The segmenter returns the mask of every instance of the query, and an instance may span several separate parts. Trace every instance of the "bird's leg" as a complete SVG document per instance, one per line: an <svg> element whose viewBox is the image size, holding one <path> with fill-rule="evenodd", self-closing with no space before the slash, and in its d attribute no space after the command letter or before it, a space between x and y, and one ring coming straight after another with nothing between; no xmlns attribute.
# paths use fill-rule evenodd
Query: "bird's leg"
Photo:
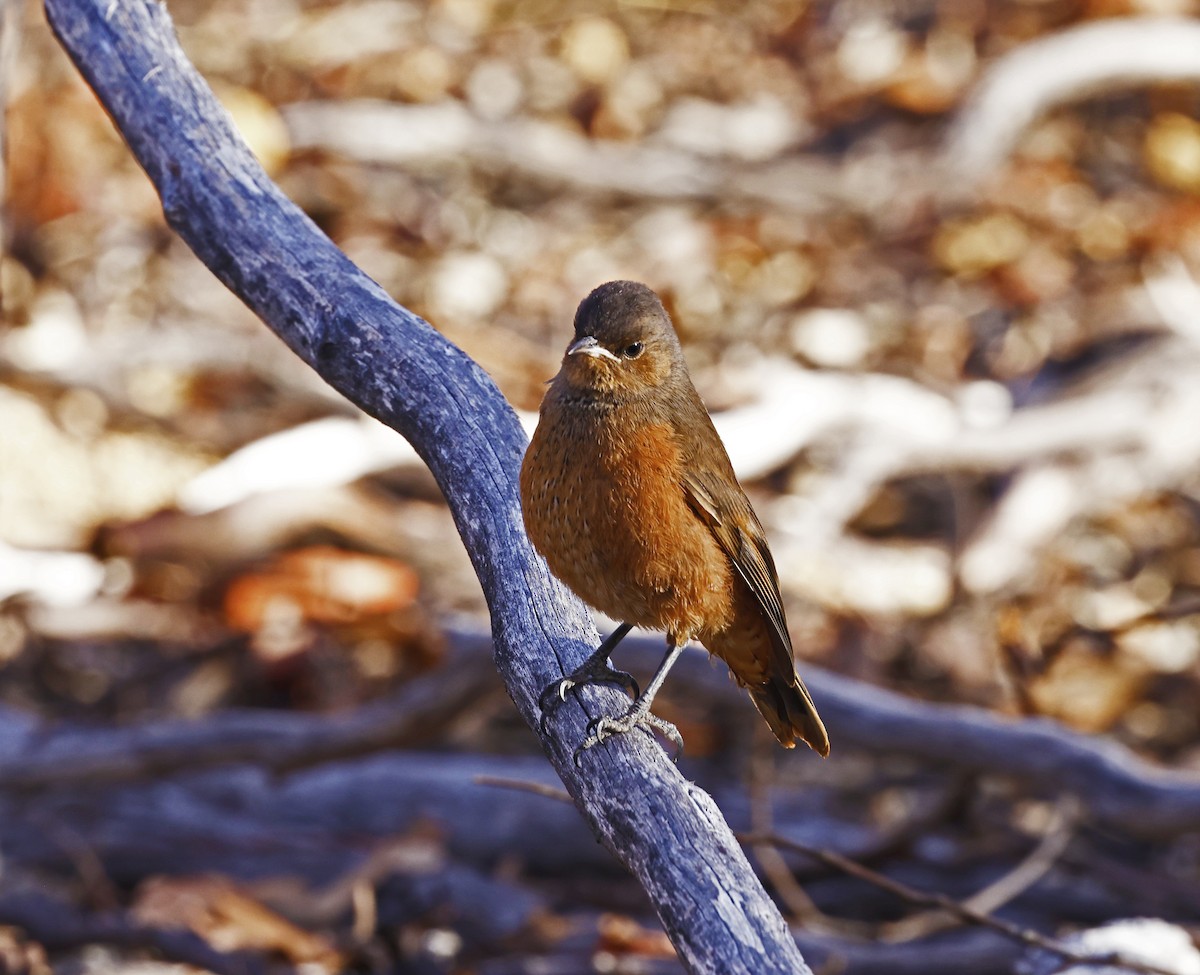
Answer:
<svg viewBox="0 0 1200 975"><path fill-rule="evenodd" d="M683 749L683 740L677 728L671 723L651 713L650 709L656 694L664 682L669 671L683 651L688 641L678 641L672 636L668 636L668 650L644 693L638 697L628 711L620 718L602 717L593 721L589 727L590 734L575 751L574 758L577 765L581 753L617 734L625 733L639 726L657 730L676 746L676 760Z"/></svg>
<svg viewBox="0 0 1200 975"><path fill-rule="evenodd" d="M639 684L630 674L610 668L608 664L609 657L623 638L632 628L632 624L622 622L585 661L582 665L561 680L553 682L544 689L539 699L543 729L548 718L555 708L565 700L567 692L573 688L593 683L610 683L618 685L630 692L635 699L639 696Z"/></svg>

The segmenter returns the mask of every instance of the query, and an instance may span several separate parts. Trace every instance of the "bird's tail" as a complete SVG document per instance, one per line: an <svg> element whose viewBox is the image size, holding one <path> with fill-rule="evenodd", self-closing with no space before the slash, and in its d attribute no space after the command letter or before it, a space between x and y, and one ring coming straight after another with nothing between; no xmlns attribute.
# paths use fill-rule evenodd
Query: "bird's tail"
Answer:
<svg viewBox="0 0 1200 975"><path fill-rule="evenodd" d="M792 681L775 678L761 684L748 684L748 691L755 706L762 715L781 744L788 748L794 747L797 739L802 740L823 757L827 757L830 750L829 737L812 699L802 680L793 672Z"/></svg>

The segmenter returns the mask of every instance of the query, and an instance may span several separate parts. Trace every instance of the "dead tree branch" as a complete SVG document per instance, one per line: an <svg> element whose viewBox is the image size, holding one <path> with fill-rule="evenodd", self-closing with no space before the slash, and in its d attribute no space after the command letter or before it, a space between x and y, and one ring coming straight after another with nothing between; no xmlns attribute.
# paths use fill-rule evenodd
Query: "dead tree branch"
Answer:
<svg viewBox="0 0 1200 975"><path fill-rule="evenodd" d="M538 726L538 690L582 661L598 639L581 605L552 579L534 555L522 529L516 480L525 439L513 412L481 369L420 319L400 307L353 265L269 179L233 130L228 117L184 55L164 7L152 0L47 0L46 11L55 33L107 110L161 196L166 220L213 272L329 383L372 415L401 432L424 459L444 492L490 604L497 664L511 695L528 724ZM778 910L766 895L711 798L683 778L649 738L635 735L590 753L576 770L570 756L590 716L617 708L618 691L593 690L558 716L542 743L563 781L602 842L617 854L643 885L686 966L693 972L791 973L808 971Z"/></svg>
<svg viewBox="0 0 1200 975"><path fill-rule="evenodd" d="M393 696L343 715L320 716L249 710L221 712L202 721L172 721L100 731L69 724L51 729L34 723L22 729L13 713L0 711L0 795L28 794L84 785L111 786L145 781L165 771L192 771L219 766L250 766L268 774L341 763L389 748L421 745L429 725L443 720L445 712L493 691L495 678L485 661L487 634L466 626L450 630L451 651L438 669L413 680ZM1200 819L1200 781L1194 773L1167 770L1145 761L1114 741L1077 733L1050 719L1001 717L977 707L924 702L809 666L805 675L838 742L878 755L892 753L971 773L1003 776L1079 798L1086 821L1132 836L1166 837L1194 831ZM684 655L673 673L673 692L711 711L727 703L744 704L743 693L698 652ZM623 642L621 664L639 672L651 670L661 654L661 638L634 632Z"/></svg>

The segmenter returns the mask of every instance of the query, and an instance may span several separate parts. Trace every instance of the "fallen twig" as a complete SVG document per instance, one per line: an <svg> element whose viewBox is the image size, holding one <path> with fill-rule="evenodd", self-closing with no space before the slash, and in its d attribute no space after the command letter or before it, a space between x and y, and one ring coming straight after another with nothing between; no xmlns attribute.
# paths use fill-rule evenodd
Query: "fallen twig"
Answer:
<svg viewBox="0 0 1200 975"><path fill-rule="evenodd" d="M1094 956L1071 948L1034 930L1022 927L941 894L921 891L862 865L842 855L774 834L745 834L738 838L748 845L769 843L781 848L804 854L829 866L888 892L909 903L934 908L954 916L967 923L984 927L1027 945L1045 950L1077 963L1100 963L1147 975L1177 975L1177 973L1149 964L1111 956Z"/></svg>
<svg viewBox="0 0 1200 975"><path fill-rule="evenodd" d="M1054 819L1048 826L1041 840L1030 853L1013 868L997 879L961 902L964 908L989 916L1007 903L1018 897L1047 873L1057 861L1071 840L1079 814L1078 802L1069 796L1056 804ZM954 915L941 911L914 915L884 927L883 936L885 940L893 942L925 937L954 923Z"/></svg>

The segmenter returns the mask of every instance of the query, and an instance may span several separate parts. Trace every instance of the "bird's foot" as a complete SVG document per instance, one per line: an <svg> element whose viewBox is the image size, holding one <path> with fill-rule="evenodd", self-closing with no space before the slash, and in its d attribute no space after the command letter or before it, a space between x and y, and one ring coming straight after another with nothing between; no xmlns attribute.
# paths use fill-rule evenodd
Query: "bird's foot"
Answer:
<svg viewBox="0 0 1200 975"><path fill-rule="evenodd" d="M539 705L541 712L541 723L543 731L549 718L566 699L567 692L578 687L599 683L614 684L626 690L636 701L640 694L640 689L637 681L631 674L611 668L606 661L591 658L579 668L560 680L553 682L544 689L539 698Z"/></svg>
<svg viewBox="0 0 1200 975"><path fill-rule="evenodd" d="M649 709L649 701L638 700L621 718L601 717L592 721L588 727L588 736L574 752L573 760L578 767L583 752L616 735L626 733L638 727L658 732L675 746L673 760L677 761L683 751L684 743L680 733L674 724L651 713Z"/></svg>

